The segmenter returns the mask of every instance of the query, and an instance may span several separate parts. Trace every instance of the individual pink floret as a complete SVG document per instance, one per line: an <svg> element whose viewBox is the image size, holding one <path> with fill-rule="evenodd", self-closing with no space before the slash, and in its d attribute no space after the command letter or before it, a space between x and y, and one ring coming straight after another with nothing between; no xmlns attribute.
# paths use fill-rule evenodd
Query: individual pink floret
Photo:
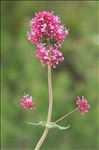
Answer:
<svg viewBox="0 0 99 150"><path fill-rule="evenodd" d="M27 110L30 109L35 109L36 108L36 104L32 102L32 96L26 95L24 95L23 98L22 98L20 103L23 109Z"/></svg>
<svg viewBox="0 0 99 150"><path fill-rule="evenodd" d="M87 101L86 98L85 99L83 95L81 100L78 96L76 102L77 106L78 105L81 115L83 115L89 111L87 110L91 107L90 106Z"/></svg>

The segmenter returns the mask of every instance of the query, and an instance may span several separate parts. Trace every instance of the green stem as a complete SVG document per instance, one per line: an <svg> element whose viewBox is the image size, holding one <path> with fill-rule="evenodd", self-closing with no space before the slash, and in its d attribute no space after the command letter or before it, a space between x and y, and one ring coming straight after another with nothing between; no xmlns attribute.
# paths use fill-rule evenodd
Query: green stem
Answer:
<svg viewBox="0 0 99 150"><path fill-rule="evenodd" d="M51 121L52 109L53 100L52 91L52 87L51 74L51 67L52 66L48 65L48 83L49 97L49 106L47 119L47 123L48 125ZM49 129L48 127L45 127L45 129L40 139L35 148L35 150L39 150L45 139L48 133Z"/></svg>
<svg viewBox="0 0 99 150"><path fill-rule="evenodd" d="M62 120L66 117L73 113L74 112L78 110L79 110L78 106L77 108L73 110L68 113L67 113L63 116L54 122L57 123Z"/></svg>

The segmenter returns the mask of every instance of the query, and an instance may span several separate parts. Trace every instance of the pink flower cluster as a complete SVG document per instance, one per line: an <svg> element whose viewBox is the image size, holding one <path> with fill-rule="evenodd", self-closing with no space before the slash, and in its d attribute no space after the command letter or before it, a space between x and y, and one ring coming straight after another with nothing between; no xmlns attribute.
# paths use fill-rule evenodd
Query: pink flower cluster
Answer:
<svg viewBox="0 0 99 150"><path fill-rule="evenodd" d="M27 110L30 109L35 109L36 107L36 103L35 105L32 101L32 96L26 95L24 95L23 98L22 98L20 103L23 109Z"/></svg>
<svg viewBox="0 0 99 150"><path fill-rule="evenodd" d="M36 52L36 57L39 58L43 66L47 65L45 64L50 65L54 68L56 68L56 64L58 64L58 63L63 61L64 59L64 57L62 57L62 53L58 48L54 46L55 47L50 46L50 49L46 49L48 48L44 47L44 44L41 44L41 43L37 45L38 48ZM50 53L50 58L49 56Z"/></svg>
<svg viewBox="0 0 99 150"><path fill-rule="evenodd" d="M36 16L30 21L30 25L31 31L32 32L28 33L28 40L32 42L31 43L36 45L37 47L36 56L41 59L40 60L43 66L50 64L52 67L56 67L56 64L59 62L64 60L62 54L59 49L60 48L63 41L64 41L68 34L68 30L62 25L61 24L60 18L57 16L55 16L53 12L48 12L44 11L42 12L36 13Z"/></svg>
<svg viewBox="0 0 99 150"><path fill-rule="evenodd" d="M83 95L81 100L78 96L76 102L77 106L78 105L81 115L82 115L88 112L88 110L90 107L90 106L87 101L86 98L85 99Z"/></svg>

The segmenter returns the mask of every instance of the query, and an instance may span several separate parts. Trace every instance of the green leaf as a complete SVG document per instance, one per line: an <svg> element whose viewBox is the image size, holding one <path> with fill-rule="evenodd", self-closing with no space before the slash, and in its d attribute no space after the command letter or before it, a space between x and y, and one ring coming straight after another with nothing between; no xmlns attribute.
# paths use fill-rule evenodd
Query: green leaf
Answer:
<svg viewBox="0 0 99 150"><path fill-rule="evenodd" d="M26 122L31 125L42 126L50 128L57 128L61 130L64 130L69 128L71 126L69 125L65 127L66 126L61 126L53 122L50 122L48 125L47 122L43 121L41 121L37 123L30 122Z"/></svg>

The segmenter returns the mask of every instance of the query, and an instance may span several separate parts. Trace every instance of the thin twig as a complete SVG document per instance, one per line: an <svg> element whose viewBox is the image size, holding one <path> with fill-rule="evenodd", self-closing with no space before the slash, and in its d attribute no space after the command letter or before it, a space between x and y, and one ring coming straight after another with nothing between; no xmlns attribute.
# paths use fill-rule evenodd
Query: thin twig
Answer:
<svg viewBox="0 0 99 150"><path fill-rule="evenodd" d="M74 112L78 110L79 110L78 106L77 108L73 110L68 113L67 113L63 116L54 122L57 123L62 120L66 117L73 113Z"/></svg>

